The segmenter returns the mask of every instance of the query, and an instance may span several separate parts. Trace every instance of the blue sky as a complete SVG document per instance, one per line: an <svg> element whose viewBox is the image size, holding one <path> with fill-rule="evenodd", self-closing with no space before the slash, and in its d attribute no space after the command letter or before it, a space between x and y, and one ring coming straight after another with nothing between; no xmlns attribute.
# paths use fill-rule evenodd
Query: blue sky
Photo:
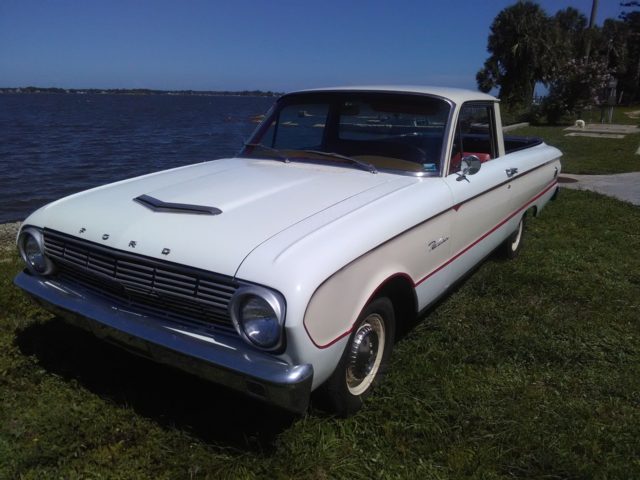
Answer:
<svg viewBox="0 0 640 480"><path fill-rule="evenodd" d="M420 84L476 88L475 74L487 57L486 44L491 22L501 9L516 2L499 0L477 1L313 1L309 0L235 1L0 1L0 87L45 86L76 88L128 88L226 90L256 89L281 91L324 86L370 84ZM592 0L546 1L539 2L549 14L571 5L589 16ZM597 24L619 12L619 0L599 0Z"/></svg>

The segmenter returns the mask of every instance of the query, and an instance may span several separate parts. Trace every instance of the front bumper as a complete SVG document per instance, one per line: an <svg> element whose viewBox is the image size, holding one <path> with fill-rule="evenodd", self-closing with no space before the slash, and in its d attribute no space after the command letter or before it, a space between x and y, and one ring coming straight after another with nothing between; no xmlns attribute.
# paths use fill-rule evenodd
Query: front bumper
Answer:
<svg viewBox="0 0 640 480"><path fill-rule="evenodd" d="M291 411L301 413L308 407L313 375L313 365L290 365L272 356L257 351L238 338L198 331L160 319L127 311L97 295L75 286L67 286L50 279L33 276L25 271L17 276L14 283L26 292L42 307L64 318L69 322L92 332L98 337L155 361L173 366Z"/></svg>

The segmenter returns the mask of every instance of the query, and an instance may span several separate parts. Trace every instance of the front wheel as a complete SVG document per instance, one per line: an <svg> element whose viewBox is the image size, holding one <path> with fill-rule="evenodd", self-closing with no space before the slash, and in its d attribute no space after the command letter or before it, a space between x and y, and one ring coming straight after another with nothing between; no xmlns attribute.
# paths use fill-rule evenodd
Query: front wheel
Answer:
<svg viewBox="0 0 640 480"><path fill-rule="evenodd" d="M320 408L328 412L342 417L346 417L357 412L371 393L383 380L389 367L395 332L395 319L393 307L388 298L378 298L370 303L363 311L357 321L346 348L335 370L329 379L317 390L316 395Z"/></svg>

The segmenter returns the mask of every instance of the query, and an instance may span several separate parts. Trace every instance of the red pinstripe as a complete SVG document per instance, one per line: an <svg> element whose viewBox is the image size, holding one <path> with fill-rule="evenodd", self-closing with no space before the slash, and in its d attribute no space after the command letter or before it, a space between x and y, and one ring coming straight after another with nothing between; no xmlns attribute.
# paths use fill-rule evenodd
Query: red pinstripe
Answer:
<svg viewBox="0 0 640 480"><path fill-rule="evenodd" d="M540 193L521 207L515 211L504 220L490 230L454 256L431 272L423 278L416 282L407 274L399 272L392 275L384 280L374 291L370 296L365 305L358 316L358 318L368 303L387 282L393 278L403 276L409 279L413 284L415 288L439 271L443 269L495 231L501 227L519 213L524 210L541 197L557 184L557 181L554 181ZM350 329L335 339L325 345L320 345L315 342L310 333L305 323L306 317L306 311L303 323L305 330L312 342L317 348L322 349L329 347L352 332L355 326L355 321ZM317 288L319 288L327 281L330 277Z"/></svg>

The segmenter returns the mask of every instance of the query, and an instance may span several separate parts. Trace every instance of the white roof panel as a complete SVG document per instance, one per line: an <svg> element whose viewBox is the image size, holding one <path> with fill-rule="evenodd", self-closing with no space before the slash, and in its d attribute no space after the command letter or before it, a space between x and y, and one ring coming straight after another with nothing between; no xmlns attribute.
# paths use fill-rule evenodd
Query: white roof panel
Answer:
<svg viewBox="0 0 640 480"><path fill-rule="evenodd" d="M308 93L312 92L335 91L366 91L395 92L425 94L434 95L448 99L459 105L468 101L499 101L496 97L477 91L455 88L423 86L399 85L372 85L368 86L350 86L340 87L318 88L291 92L287 94L299 93L303 92Z"/></svg>

